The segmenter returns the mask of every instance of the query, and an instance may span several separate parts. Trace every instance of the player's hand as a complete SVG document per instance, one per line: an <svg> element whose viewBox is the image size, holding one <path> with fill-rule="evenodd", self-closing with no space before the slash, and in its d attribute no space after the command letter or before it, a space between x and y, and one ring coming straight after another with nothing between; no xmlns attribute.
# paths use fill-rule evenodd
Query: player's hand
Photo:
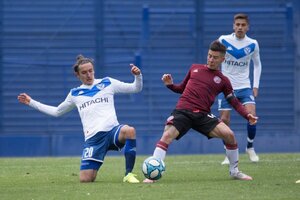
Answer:
<svg viewBox="0 0 300 200"><path fill-rule="evenodd" d="M247 115L248 119L248 120L250 124L251 125L255 125L257 123L258 117L255 116L251 114L249 114Z"/></svg>
<svg viewBox="0 0 300 200"><path fill-rule="evenodd" d="M130 64L131 68L131 73L135 75L140 75L141 74L141 70L136 66L134 64Z"/></svg>
<svg viewBox="0 0 300 200"><path fill-rule="evenodd" d="M19 94L17 98L18 98L19 102L24 104L29 105L30 101L31 101L31 97L25 93L20 93L22 94Z"/></svg>
<svg viewBox="0 0 300 200"><path fill-rule="evenodd" d="M256 98L258 95L258 88L253 88L253 96Z"/></svg>
<svg viewBox="0 0 300 200"><path fill-rule="evenodd" d="M162 81L163 81L165 85L172 85L173 83L173 79L171 75L172 74L164 74L162 77Z"/></svg>

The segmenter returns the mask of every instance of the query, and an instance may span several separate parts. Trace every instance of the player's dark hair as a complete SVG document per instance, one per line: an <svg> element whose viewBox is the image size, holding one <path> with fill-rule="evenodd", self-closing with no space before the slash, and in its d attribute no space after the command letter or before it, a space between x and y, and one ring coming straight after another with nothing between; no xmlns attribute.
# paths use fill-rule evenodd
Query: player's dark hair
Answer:
<svg viewBox="0 0 300 200"><path fill-rule="evenodd" d="M94 65L94 60L90 58L84 57L83 55L79 54L76 58L76 62L73 66L73 70L76 72L80 71L79 70L79 66L83 64L90 63Z"/></svg>
<svg viewBox="0 0 300 200"><path fill-rule="evenodd" d="M249 25L249 18L247 14L243 13L239 13L235 15L234 16L234 22L238 19L242 19L246 20L246 21Z"/></svg>
<svg viewBox="0 0 300 200"><path fill-rule="evenodd" d="M222 43L217 40L214 41L210 44L209 49L212 51L216 51L222 53L224 56L226 53L226 48Z"/></svg>

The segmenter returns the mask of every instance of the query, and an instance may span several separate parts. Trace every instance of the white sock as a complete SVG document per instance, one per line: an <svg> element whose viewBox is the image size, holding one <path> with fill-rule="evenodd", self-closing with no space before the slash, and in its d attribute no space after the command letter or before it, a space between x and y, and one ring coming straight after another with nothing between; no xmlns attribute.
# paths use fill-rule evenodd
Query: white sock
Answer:
<svg viewBox="0 0 300 200"><path fill-rule="evenodd" d="M162 160L164 160L166 156L166 151L158 147L156 147L153 154L153 157L160 158Z"/></svg>
<svg viewBox="0 0 300 200"><path fill-rule="evenodd" d="M239 171L238 168L239 153L238 149L230 150L226 149L226 155L228 158L230 164L229 165L229 169L230 173L235 173Z"/></svg>

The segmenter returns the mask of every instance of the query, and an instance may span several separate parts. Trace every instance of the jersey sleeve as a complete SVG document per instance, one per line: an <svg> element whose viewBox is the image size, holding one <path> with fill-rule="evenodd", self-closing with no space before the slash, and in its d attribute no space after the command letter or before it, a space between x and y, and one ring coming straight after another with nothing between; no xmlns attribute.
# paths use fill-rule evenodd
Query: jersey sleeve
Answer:
<svg viewBox="0 0 300 200"><path fill-rule="evenodd" d="M191 68L193 67L191 67L184 79L180 84L175 84L167 85L167 89L168 88L173 91L173 92L182 94L190 78Z"/></svg>
<svg viewBox="0 0 300 200"><path fill-rule="evenodd" d="M236 97L232 94L234 96L231 98L227 98L227 99L229 102L238 113L246 119L248 120L248 114L249 114L246 110L245 108Z"/></svg>
<svg viewBox="0 0 300 200"><path fill-rule="evenodd" d="M256 40L255 45L256 43L256 47L255 49L252 57L253 65L253 87L255 88L259 88L259 84L261 75L262 67L261 63L259 50L259 46Z"/></svg>
<svg viewBox="0 0 300 200"><path fill-rule="evenodd" d="M229 79L225 76L223 74L223 79L224 83L223 88L223 93L225 97L225 99L228 95L233 94L233 88L231 84Z"/></svg>
<svg viewBox="0 0 300 200"><path fill-rule="evenodd" d="M141 73L140 75L136 75L134 76L135 78L133 83L127 83L117 80L118 79L109 78L112 83L113 87L114 94L115 93L137 93L141 91L143 87L143 78Z"/></svg>
<svg viewBox="0 0 300 200"><path fill-rule="evenodd" d="M72 102L71 95L70 93L69 93L65 100L60 104L57 107L44 104L37 101L33 99L31 99L29 106L41 112L51 116L58 117L72 110L72 109L77 106Z"/></svg>

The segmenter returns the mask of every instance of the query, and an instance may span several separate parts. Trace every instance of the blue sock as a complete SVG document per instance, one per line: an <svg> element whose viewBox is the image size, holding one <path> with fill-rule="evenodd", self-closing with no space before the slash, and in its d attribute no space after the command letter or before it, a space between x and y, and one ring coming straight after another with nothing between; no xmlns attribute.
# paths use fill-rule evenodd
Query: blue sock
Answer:
<svg viewBox="0 0 300 200"><path fill-rule="evenodd" d="M126 175L131 172L132 172L135 162L136 156L136 139L126 139L124 154L125 156L125 162L126 170L125 175Z"/></svg>
<svg viewBox="0 0 300 200"><path fill-rule="evenodd" d="M253 146L253 141L255 137L256 133L256 125L251 125L248 123L247 127L248 135L247 142L248 140L247 144L247 148L252 148Z"/></svg>

